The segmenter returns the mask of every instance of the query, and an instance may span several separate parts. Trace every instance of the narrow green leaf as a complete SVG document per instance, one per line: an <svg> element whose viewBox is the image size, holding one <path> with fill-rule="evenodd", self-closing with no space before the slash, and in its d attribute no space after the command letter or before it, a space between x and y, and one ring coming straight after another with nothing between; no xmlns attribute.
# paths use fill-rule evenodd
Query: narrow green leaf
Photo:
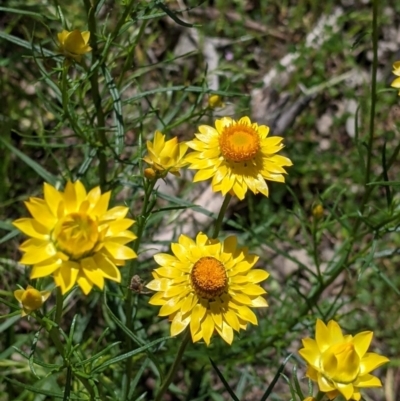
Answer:
<svg viewBox="0 0 400 401"><path fill-rule="evenodd" d="M0 136L0 142L5 146L17 156L26 164L30 167L40 176L48 183L55 186L58 180L57 178L46 170L35 161L16 148L5 140Z"/></svg>
<svg viewBox="0 0 400 401"><path fill-rule="evenodd" d="M197 24L196 25L188 23L178 18L175 13L171 10L161 1L158 1L154 4L162 10L175 22L179 25L190 28L197 26L201 26Z"/></svg>
<svg viewBox="0 0 400 401"><path fill-rule="evenodd" d="M48 18L48 15L41 14L34 12L22 9L17 9L5 7L1 7L0 5L0 12L4 12L11 13L15 14L28 16L37 18L41 20L45 17ZM53 19L55 18L51 18L49 19Z"/></svg>
<svg viewBox="0 0 400 401"><path fill-rule="evenodd" d="M292 354L289 354L280 366L275 376L268 387L264 394L260 400L261 401L266 401L269 396L271 393L274 387L277 382L283 371L285 366L289 360L291 358Z"/></svg>
<svg viewBox="0 0 400 401"><path fill-rule="evenodd" d="M126 353L113 358L96 367L92 372L93 373L98 373L103 371L109 366L122 361L138 354L139 354L160 343L166 341L172 337L167 336L169 337L163 337L145 345L141 347Z"/></svg>
<svg viewBox="0 0 400 401"><path fill-rule="evenodd" d="M297 375L297 366L295 363L292 369L292 376L294 384L296 391L299 396L302 401L305 397L301 389L301 388Z"/></svg>
<svg viewBox="0 0 400 401"><path fill-rule="evenodd" d="M31 50L34 50L41 54L45 55L46 56L52 57L56 55L54 52L50 51L45 48L42 48L36 45L33 45L29 42L12 35L6 33L2 31L0 31L0 38L2 38L21 47Z"/></svg>
<svg viewBox="0 0 400 401"><path fill-rule="evenodd" d="M116 86L112 76L110 72L105 65L102 65L101 68L103 74L109 91L113 100L114 120L116 128L116 135L114 135L115 141L115 146L114 150L117 155L120 155L123 149L124 141L124 123L123 119L121 98L120 94Z"/></svg>
<svg viewBox="0 0 400 401"><path fill-rule="evenodd" d="M10 232L6 235L0 239L0 244L4 243L8 241L16 236L20 233L19 230L15 229L14 230Z"/></svg>
<svg viewBox="0 0 400 401"><path fill-rule="evenodd" d="M51 391L40 388L30 385L11 379L7 377L4 377L5 380L13 384L19 388L21 388L34 393L43 395L55 398L63 399L64 397L63 393ZM82 398L76 396L72 394L69 399L76 400L87 400L87 397Z"/></svg>
<svg viewBox="0 0 400 401"><path fill-rule="evenodd" d="M387 166L386 157L386 141L385 141L383 146L382 153L382 161L381 159L382 165L382 176L385 182L389 182ZM388 208L392 203L392 196L391 189L389 185L385 185L384 187L386 198Z"/></svg>
<svg viewBox="0 0 400 401"><path fill-rule="evenodd" d="M234 401L240 401L238 397L237 397L220 371L217 366L211 358L209 358L210 361L212 365L218 376L222 382L225 388Z"/></svg>
<svg viewBox="0 0 400 401"><path fill-rule="evenodd" d="M109 345L105 348L96 354L91 357L79 362L74 364L74 367L79 367L87 364L98 359L104 355L113 348L117 345L121 343L120 341L116 342L115 342Z"/></svg>

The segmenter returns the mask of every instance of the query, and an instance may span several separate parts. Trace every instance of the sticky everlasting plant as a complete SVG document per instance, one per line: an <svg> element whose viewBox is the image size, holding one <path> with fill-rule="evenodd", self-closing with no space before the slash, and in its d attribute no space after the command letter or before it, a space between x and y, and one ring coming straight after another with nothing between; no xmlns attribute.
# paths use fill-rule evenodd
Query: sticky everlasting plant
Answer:
<svg viewBox="0 0 400 401"><path fill-rule="evenodd" d="M128 212L128 207L118 206L108 210L108 206L111 193L107 192L102 195L99 187L95 187L88 194L80 180L73 183L68 181L63 192L59 191L49 184L44 183L44 199L32 197L25 203L33 218L22 218L17 220L12 224L31 238L26 241L19 248L24 254L20 263L33 266L30 276L33 279L53 275L56 285L60 287L63 294L70 290L75 283L79 285L84 293L88 294L94 285L103 290L105 278L118 282L122 281L118 266L123 266L125 261L136 257L135 251L125 245L137 237L127 229L133 225L133 220L124 218Z"/></svg>
<svg viewBox="0 0 400 401"><path fill-rule="evenodd" d="M322 321L318 319L316 324L315 339L309 338L303 339L303 348L298 352L307 363L307 376L312 380L318 383L319 390L325 393L331 401L340 394L347 400L361 400L360 388L377 387L382 386L381 381L376 377L370 374L371 371L388 362L390 359L375 353L367 352L374 334L369 331L359 333L354 336L350 335L343 335L342 331L338 323L332 320L326 325Z"/></svg>
<svg viewBox="0 0 400 401"><path fill-rule="evenodd" d="M177 137L174 137L166 142L165 137L160 131L156 131L153 142L147 140L147 153L143 159L146 163L150 165L154 173L154 177L164 177L169 172L179 177L179 174L180 169L188 164L184 159L188 147L185 143L179 142ZM148 170L146 174L151 174Z"/></svg>
<svg viewBox="0 0 400 401"><path fill-rule="evenodd" d="M190 164L189 168L199 170L195 175L193 181L197 182L212 178L212 189L225 195L230 192L235 195L241 200L245 197L247 190L268 196L269 192L266 180L284 182L285 166L291 166L292 162L286 157L276 154L284 147L282 143L283 138L274 136L268 137L269 127L252 123L248 117L244 117L236 121L229 117L225 117L215 121L215 128L207 125L201 125L195 139L186 143L189 147L195 151L187 155L186 159Z"/></svg>
<svg viewBox="0 0 400 401"><path fill-rule="evenodd" d="M51 293L50 291L39 291L30 285L28 285L26 289L19 289L14 291L14 295L21 305L21 315L24 316L31 314L34 311L42 307L43 303L48 299Z"/></svg>
<svg viewBox="0 0 400 401"><path fill-rule="evenodd" d="M158 292L148 301L153 305L161 305L159 316L169 316L171 320L171 335L177 335L189 326L193 343L203 339L208 346L215 331L229 344L233 342L234 333L246 328L248 323L257 324L257 318L250 308L266 307L267 303L263 295L267 292L258 284L270 275L264 270L253 268L259 257L248 253L246 249L237 247L237 239L233 236L229 237L222 242L215 239L209 239L204 233L199 233L195 241L184 235L180 235L179 242L171 245L174 255L164 254L158 254L153 257L161 267L155 269L153 273L154 278L146 287Z"/></svg>
<svg viewBox="0 0 400 401"><path fill-rule="evenodd" d="M81 32L80 30L76 29L71 31L64 30L58 34L59 48L60 53L66 57L74 60L80 62L83 55L91 51L93 49L89 46L90 32L86 31Z"/></svg>

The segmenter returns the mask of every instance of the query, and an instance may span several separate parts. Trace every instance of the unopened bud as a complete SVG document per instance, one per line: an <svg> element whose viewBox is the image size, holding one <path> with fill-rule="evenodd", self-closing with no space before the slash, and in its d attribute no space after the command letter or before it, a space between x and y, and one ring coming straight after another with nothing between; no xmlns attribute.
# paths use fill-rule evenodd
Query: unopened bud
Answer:
<svg viewBox="0 0 400 401"><path fill-rule="evenodd" d="M144 171L144 175L147 179L151 180L155 179L157 174L156 173L154 169L152 168L146 168Z"/></svg>

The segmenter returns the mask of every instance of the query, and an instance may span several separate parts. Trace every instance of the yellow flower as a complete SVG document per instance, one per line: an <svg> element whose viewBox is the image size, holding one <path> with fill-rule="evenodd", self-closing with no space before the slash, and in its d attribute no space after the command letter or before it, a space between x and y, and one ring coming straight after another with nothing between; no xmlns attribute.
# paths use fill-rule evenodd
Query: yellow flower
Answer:
<svg viewBox="0 0 400 401"><path fill-rule="evenodd" d="M257 317L249 307L268 307L267 301L261 296L267 292L258 283L266 279L269 275L266 271L252 268L257 261L259 257L248 253L246 248L237 248L237 239L233 236L229 237L222 242L215 239L209 239L204 233L199 233L195 241L184 235L180 236L178 243L172 243L171 247L174 256L162 253L154 255L155 261L161 266L153 271L153 279L146 287L157 292L150 300L149 304L162 306L159 312L159 316L169 316L172 321L171 328L171 336L181 333L189 324L193 343L203 339L208 346L215 330L229 345L233 340L233 330L238 332L242 329L246 329L248 322L257 325Z"/></svg>
<svg viewBox="0 0 400 401"><path fill-rule="evenodd" d="M284 176L285 170L282 166L291 166L292 162L288 158L275 154L283 148L282 137L267 137L270 129L264 125L260 126L256 123L252 123L248 117L244 117L237 121L227 117L215 121L215 128L206 125L200 126L195 139L187 143L189 147L196 150L185 157L190 164L189 168L199 170L194 177L193 182L206 180L212 177L212 188L215 192L221 191L223 195L231 191L240 199L244 199L246 193L249 188L255 195L259 192L268 197L268 188L265 180L284 182Z"/></svg>
<svg viewBox="0 0 400 401"><path fill-rule="evenodd" d="M375 353L371 353L367 352L373 336L373 332L367 331L361 332L354 336L350 335L344 336L338 323L332 320L326 326L322 321L318 319L316 325L315 340L310 338L306 338L302 340L304 347L298 352L307 363L307 376L312 380L318 383L320 391L325 392L329 399L333 399L341 393L346 400L354 400L358 401L362 398L359 389L365 387L378 387L382 386L381 381L376 377L370 374L371 371L388 362L390 359Z"/></svg>
<svg viewBox="0 0 400 401"><path fill-rule="evenodd" d="M179 143L177 136L165 142L165 136L160 131L156 131L153 142L147 140L147 146L148 154L142 159L147 163L155 170L158 176L163 177L169 172L177 176L181 175L178 171L188 163L183 159L188 149L186 143Z"/></svg>
<svg viewBox="0 0 400 401"><path fill-rule="evenodd" d="M310 396L308 397L307 397L302 401L316 401L316 399L314 397Z"/></svg>
<svg viewBox="0 0 400 401"><path fill-rule="evenodd" d="M20 302L22 308L21 313L22 317L23 316L27 315L36 310L40 308L46 300L47 300L51 293L50 291L39 291L32 286L28 285L26 290L20 289L14 291L14 295L16 299Z"/></svg>
<svg viewBox="0 0 400 401"><path fill-rule="evenodd" d="M391 87L398 89L400 89L400 61L398 61L393 64L393 69L392 73L398 77L391 83ZM400 97L400 90L399 90L398 94Z"/></svg>
<svg viewBox="0 0 400 401"><path fill-rule="evenodd" d="M211 95L208 99L208 104L209 108L213 109L216 108L221 108L225 106L225 105L222 100L221 96L217 95Z"/></svg>
<svg viewBox="0 0 400 401"><path fill-rule="evenodd" d="M324 213L324 209L322 205L321 204L317 204L317 205L313 207L312 212L313 217L317 220L319 220L323 217Z"/></svg>
<svg viewBox="0 0 400 401"><path fill-rule="evenodd" d="M120 206L107 210L110 198L110 191L102 194L99 187L94 188L88 194L80 181L68 182L63 193L46 183L44 185L44 199L36 198L30 198L25 204L33 218L23 218L16 220L13 224L30 238L21 245L20 249L24 254L20 263L33 266L30 277L32 279L53 275L56 285L60 286L63 294L70 290L73 286L77 282L85 294L89 293L94 285L103 290L105 278L118 282L122 281L118 266L123 266L126 260L137 257L135 252L125 245L137 237L128 229L135 221L125 218L129 208Z"/></svg>
<svg viewBox="0 0 400 401"><path fill-rule="evenodd" d="M60 34L58 32L59 50L65 57L73 59L80 63L82 55L86 54L93 49L88 45L90 37L90 31L84 31L82 32L76 29L72 31L63 30Z"/></svg>

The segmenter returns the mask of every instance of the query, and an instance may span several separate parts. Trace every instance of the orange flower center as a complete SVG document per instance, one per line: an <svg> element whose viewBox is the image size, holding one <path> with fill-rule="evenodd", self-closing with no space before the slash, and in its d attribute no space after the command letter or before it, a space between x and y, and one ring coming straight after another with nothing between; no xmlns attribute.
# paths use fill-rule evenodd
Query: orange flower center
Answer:
<svg viewBox="0 0 400 401"><path fill-rule="evenodd" d="M191 272L191 279L192 285L197 295L206 299L211 299L220 295L224 292L227 282L226 270L222 263L213 257L201 257L195 264Z"/></svg>
<svg viewBox="0 0 400 401"><path fill-rule="evenodd" d="M260 139L256 130L247 124L232 124L232 125L225 127L219 138L219 143L221 151L225 159L235 162L243 162L248 161L254 158L260 148Z"/></svg>
<svg viewBox="0 0 400 401"><path fill-rule="evenodd" d="M23 294L21 298L21 302L24 308L33 311L41 307L43 303L42 301L42 297L39 291L33 288L31 288L26 290Z"/></svg>
<svg viewBox="0 0 400 401"><path fill-rule="evenodd" d="M57 248L67 254L71 259L76 260L80 259L90 253L96 245L99 238L99 232L97 222L84 213L71 213L60 220L56 226L52 234L52 238Z"/></svg>

